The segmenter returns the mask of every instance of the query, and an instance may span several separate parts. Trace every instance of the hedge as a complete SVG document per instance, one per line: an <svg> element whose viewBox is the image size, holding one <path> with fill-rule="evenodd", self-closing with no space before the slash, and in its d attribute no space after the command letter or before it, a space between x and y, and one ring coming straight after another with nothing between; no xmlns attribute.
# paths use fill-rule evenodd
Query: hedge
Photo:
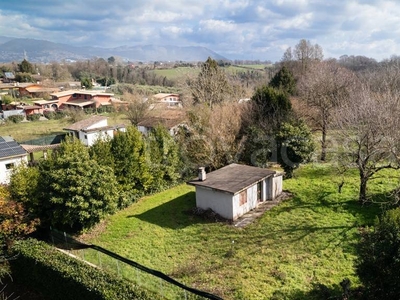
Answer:
<svg viewBox="0 0 400 300"><path fill-rule="evenodd" d="M26 286L31 289L39 292L47 298L52 299L68 300L83 299L91 300L106 299L161 299L161 296L139 287L125 279L119 278L115 275L93 267L83 262L73 258L59 251L53 247L43 242L33 239L16 242L11 251L18 255L16 259L11 261L11 269L13 278L15 282Z"/></svg>

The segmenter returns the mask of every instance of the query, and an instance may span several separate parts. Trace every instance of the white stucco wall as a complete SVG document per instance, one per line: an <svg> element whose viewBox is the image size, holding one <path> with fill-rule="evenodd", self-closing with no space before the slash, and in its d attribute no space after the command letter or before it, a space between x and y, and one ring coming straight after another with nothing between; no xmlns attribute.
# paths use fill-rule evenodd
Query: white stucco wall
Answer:
<svg viewBox="0 0 400 300"><path fill-rule="evenodd" d="M240 205L240 193L235 195L233 198L233 217L232 219L234 220L251 210L257 207L258 204L257 199L257 184L255 184L247 189L246 191L247 195L247 201L244 205Z"/></svg>
<svg viewBox="0 0 400 300"><path fill-rule="evenodd" d="M283 174L277 174L273 177L272 181L273 181L272 193L273 199L274 199L282 193L283 185Z"/></svg>
<svg viewBox="0 0 400 300"><path fill-rule="evenodd" d="M115 129L109 129L107 130L102 130L102 131L86 133L81 131L79 133L79 139L83 144L87 146L91 146L99 139L113 138ZM124 128L119 128L118 131L124 132L127 130Z"/></svg>
<svg viewBox="0 0 400 300"><path fill-rule="evenodd" d="M3 184L9 184L10 180L11 172L12 174L12 169L8 169L7 170L6 165L13 163L16 166L23 162L23 161L27 163L28 161L28 156L26 155L27 156L19 157L4 159L0 160L0 183Z"/></svg>
<svg viewBox="0 0 400 300"><path fill-rule="evenodd" d="M231 194L221 192L197 186L196 187L196 206L205 210L209 209L209 208L223 217L227 219L233 219L233 215L232 200L233 195Z"/></svg>

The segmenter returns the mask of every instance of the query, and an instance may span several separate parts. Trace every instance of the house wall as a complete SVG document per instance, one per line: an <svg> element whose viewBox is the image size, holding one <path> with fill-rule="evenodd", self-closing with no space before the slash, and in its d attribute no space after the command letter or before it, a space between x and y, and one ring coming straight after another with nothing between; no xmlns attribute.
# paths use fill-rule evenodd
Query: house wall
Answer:
<svg viewBox="0 0 400 300"><path fill-rule="evenodd" d="M272 192L273 199L274 199L282 193L283 185L283 175L281 174L276 174L272 179L273 183Z"/></svg>
<svg viewBox="0 0 400 300"><path fill-rule="evenodd" d="M96 105L96 109L97 108L102 105L107 104L109 104L111 97L108 95L97 95L91 100L94 100Z"/></svg>
<svg viewBox="0 0 400 300"><path fill-rule="evenodd" d="M79 132L79 138L82 143L87 146L91 146L99 139L113 138L116 130L117 131L125 132L127 130L124 128L119 128L118 130L110 129L98 131L94 132L86 133L82 131Z"/></svg>
<svg viewBox="0 0 400 300"><path fill-rule="evenodd" d="M147 134L151 129L147 127L143 126L137 126L138 129L142 134L147 135Z"/></svg>
<svg viewBox="0 0 400 300"><path fill-rule="evenodd" d="M231 194L221 192L197 186L196 187L196 206L205 210L209 209L209 208L223 217L227 219L233 219L233 211L232 202L233 195Z"/></svg>
<svg viewBox="0 0 400 300"><path fill-rule="evenodd" d="M10 178L12 171L12 169L7 169L6 165L10 164L14 164L14 166L18 166L23 161L27 163L28 161L28 156L26 155L22 157L20 157L8 158L0 160L0 184L9 184L10 182Z"/></svg>
<svg viewBox="0 0 400 300"><path fill-rule="evenodd" d="M235 195L233 198L233 217L232 219L234 220L251 210L257 207L258 203L257 198L257 184L254 184L254 185L248 188L247 190L243 191L247 195L247 199L246 203L242 204L239 202L241 202L240 197L241 199L240 193Z"/></svg>

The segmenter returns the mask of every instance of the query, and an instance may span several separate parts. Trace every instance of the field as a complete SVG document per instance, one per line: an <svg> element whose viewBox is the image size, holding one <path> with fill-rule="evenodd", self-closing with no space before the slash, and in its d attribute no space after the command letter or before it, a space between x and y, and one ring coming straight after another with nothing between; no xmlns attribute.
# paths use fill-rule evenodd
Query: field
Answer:
<svg viewBox="0 0 400 300"><path fill-rule="evenodd" d="M327 164L314 164L300 168L295 174L295 178L284 181L284 189L289 190L294 196L266 213L257 221L245 228L239 229L227 224L207 221L188 212L195 206L195 196L193 187L181 185L161 193L146 197L122 211L110 217L91 232L81 237L85 242L99 245L146 266L159 270L188 285L217 294L226 299L321 299L312 295L311 290L317 284L324 284L334 294L340 295L339 282L348 277L355 287L358 281L354 271L354 262L356 258L355 245L359 237L358 227L372 224L374 219L381 211L379 205L360 206L357 202L357 171L348 175L341 194L339 193L334 168ZM398 183L393 172L382 173L381 177L371 182L369 192L375 196L375 200L385 199L391 189ZM134 270L125 267L123 274L133 280L137 277ZM96 256L85 255L97 264Z"/></svg>

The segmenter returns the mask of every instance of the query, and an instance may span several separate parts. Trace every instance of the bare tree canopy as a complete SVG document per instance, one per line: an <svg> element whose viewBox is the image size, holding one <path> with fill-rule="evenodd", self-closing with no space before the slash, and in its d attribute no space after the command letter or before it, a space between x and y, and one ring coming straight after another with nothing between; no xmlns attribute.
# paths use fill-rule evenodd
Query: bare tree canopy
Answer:
<svg viewBox="0 0 400 300"><path fill-rule="evenodd" d="M223 102L230 99L232 93L226 75L218 66L217 62L209 57L206 62L202 65L201 70L196 79L193 80L189 80L188 84L190 88L195 104L204 103L208 105L211 108L216 104L224 103Z"/></svg>
<svg viewBox="0 0 400 300"><path fill-rule="evenodd" d="M337 109L335 114L334 125L338 130L340 138L339 157L339 163L345 164L349 167L355 164L359 171L360 180L359 197L359 201L363 203L367 200L367 184L370 179L381 170L387 168L398 168L400 149L400 135L398 131L400 123L399 117L400 111L400 99L398 95L388 92L378 94L370 90L369 86L363 86L352 100L347 102Z"/></svg>
<svg viewBox="0 0 400 300"><path fill-rule="evenodd" d="M334 62L320 62L311 65L306 75L302 77L298 84L298 88L300 95L303 107L300 111L301 115L310 121L315 130L321 131L322 135L321 140L321 160L325 162L326 156L328 129L330 125L332 115L335 108L340 106L349 100L356 83L356 78L353 73Z"/></svg>

